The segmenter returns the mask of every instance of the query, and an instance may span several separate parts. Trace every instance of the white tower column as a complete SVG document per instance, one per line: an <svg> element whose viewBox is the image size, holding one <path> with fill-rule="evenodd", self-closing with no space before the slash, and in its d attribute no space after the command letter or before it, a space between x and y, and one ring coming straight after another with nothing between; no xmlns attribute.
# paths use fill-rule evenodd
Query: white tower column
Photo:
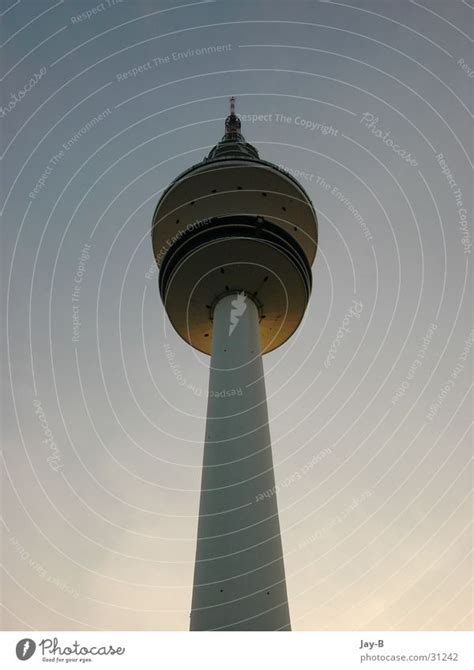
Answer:
<svg viewBox="0 0 474 670"><path fill-rule="evenodd" d="M195 630L291 630L276 496L263 367L261 354L258 310L254 301L243 294L228 294L219 300L213 314L212 352L195 570L190 629Z"/></svg>

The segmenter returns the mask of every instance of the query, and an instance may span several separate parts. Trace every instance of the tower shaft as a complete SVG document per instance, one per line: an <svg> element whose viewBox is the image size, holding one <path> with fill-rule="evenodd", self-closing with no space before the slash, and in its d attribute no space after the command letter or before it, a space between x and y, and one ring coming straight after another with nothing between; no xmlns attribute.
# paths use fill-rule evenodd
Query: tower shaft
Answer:
<svg viewBox="0 0 474 670"><path fill-rule="evenodd" d="M260 341L258 308L254 302L243 294L226 294L216 304L213 316L212 351L197 544L190 629L198 630L291 630L276 496L265 386Z"/></svg>

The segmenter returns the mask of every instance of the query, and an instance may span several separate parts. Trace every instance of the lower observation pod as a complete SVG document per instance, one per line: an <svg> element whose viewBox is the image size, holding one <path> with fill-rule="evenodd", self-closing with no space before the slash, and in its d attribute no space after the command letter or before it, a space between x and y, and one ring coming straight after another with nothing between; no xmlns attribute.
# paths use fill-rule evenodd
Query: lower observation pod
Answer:
<svg viewBox="0 0 474 670"><path fill-rule="evenodd" d="M311 271L305 255L297 242L280 228L260 217L244 216L232 216L210 219L200 229L188 231L174 244L164 257L160 273L160 292L170 320L176 330L187 342L200 351L210 354L215 305L226 294L240 292L251 298L257 308L260 327L262 351L267 354L285 342L297 328L304 314L311 289Z"/></svg>
<svg viewBox="0 0 474 670"><path fill-rule="evenodd" d="M253 300L238 294L228 294L219 300L215 306L209 393L196 559L190 629L195 630L290 630L290 621L275 486L259 331L259 308Z"/></svg>

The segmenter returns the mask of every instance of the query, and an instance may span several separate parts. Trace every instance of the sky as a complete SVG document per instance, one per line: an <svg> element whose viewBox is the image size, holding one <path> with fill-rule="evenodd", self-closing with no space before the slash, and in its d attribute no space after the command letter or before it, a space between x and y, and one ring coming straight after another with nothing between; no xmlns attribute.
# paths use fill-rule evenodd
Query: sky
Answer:
<svg viewBox="0 0 474 670"><path fill-rule="evenodd" d="M254 0L203 2L1 0L1 172L0 209L2 216L2 628L8 630L187 630L189 621L210 358L188 347L172 329L161 304L151 245L151 217L161 193L180 172L201 160L221 137L230 94L235 96L245 138L267 159L295 174L313 201L319 219L319 246L313 270L313 291L303 323L287 344L263 357L291 618L293 630L464 630L472 628L472 562L470 449L473 326L470 313L472 249L471 217L472 7L462 0L349 0L345 2Z"/></svg>

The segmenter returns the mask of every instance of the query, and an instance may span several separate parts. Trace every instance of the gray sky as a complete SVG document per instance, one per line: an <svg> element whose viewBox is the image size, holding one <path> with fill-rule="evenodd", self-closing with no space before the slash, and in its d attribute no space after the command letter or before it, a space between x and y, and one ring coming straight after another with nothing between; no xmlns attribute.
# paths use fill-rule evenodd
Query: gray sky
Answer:
<svg viewBox="0 0 474 670"><path fill-rule="evenodd" d="M458 0L310 2L257 0L202 2L2 0L1 203L2 218L3 360L3 629L184 629L188 627L196 533L209 359L188 347L171 329L160 301L149 236L152 213L162 190L184 169L200 160L222 135L229 95L236 95L244 137L258 148L261 157L297 172L318 211L320 244L313 272L313 292L304 323L288 343L264 359L292 625L295 630L467 629L472 625L469 440L472 338L470 271L471 262L470 137L473 79L472 8Z"/></svg>

